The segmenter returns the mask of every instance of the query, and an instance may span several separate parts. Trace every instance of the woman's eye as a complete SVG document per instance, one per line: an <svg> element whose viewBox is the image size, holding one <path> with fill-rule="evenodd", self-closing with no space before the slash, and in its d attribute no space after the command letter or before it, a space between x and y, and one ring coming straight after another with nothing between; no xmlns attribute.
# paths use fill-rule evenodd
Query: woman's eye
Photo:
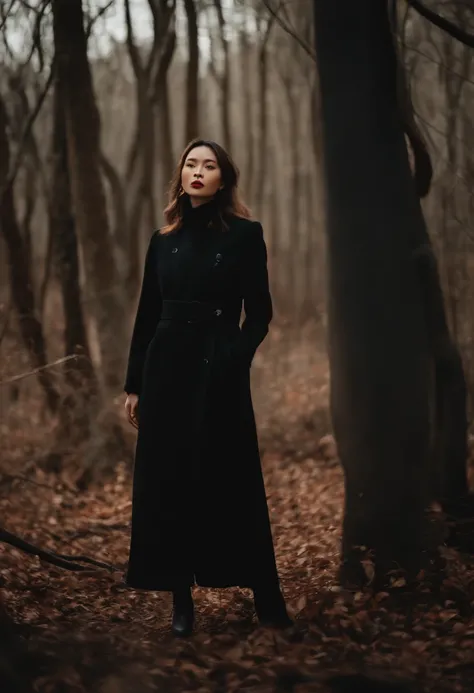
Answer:
<svg viewBox="0 0 474 693"><path fill-rule="evenodd" d="M215 166L209 165L206 168L209 170L215 170Z"/></svg>
<svg viewBox="0 0 474 693"><path fill-rule="evenodd" d="M192 163L188 163L187 162L186 167L191 168L193 167L193 164Z"/></svg>

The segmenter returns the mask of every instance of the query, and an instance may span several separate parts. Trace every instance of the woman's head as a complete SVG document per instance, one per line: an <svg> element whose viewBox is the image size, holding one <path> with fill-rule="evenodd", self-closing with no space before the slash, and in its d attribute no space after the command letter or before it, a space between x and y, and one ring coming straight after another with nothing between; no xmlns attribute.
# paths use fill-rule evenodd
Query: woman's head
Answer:
<svg viewBox="0 0 474 693"><path fill-rule="evenodd" d="M245 218L251 216L248 209L241 201L237 189L239 174L238 169L228 153L218 144L212 141L200 139L196 139L189 143L182 154L170 185L169 194L169 203L165 211L167 226L163 229L162 233L173 231L181 225L186 197L194 207L214 199L216 202L217 212L225 226L224 216L231 214Z"/></svg>

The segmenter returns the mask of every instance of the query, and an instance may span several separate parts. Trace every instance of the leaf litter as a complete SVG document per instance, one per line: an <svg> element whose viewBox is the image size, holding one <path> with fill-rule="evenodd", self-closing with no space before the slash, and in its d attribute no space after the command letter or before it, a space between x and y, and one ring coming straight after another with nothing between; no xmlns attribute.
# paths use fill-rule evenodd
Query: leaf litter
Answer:
<svg viewBox="0 0 474 693"><path fill-rule="evenodd" d="M349 593L339 587L337 578L344 493L343 478L327 423L327 366L324 359L311 371L315 377L293 375L293 393L288 387L288 371L274 377L265 401L258 403L262 457L280 577L294 626L282 632L261 628L255 621L250 590L239 589L211 590L195 587L196 633L187 640L176 640L170 635L171 595L129 589L124 584L131 516L131 475L124 461L117 465L114 478L76 494L68 482L36 469L34 480L42 486L0 478L6 492L0 497L0 510L5 528L37 546L61 554L91 557L116 568L110 572L94 567L79 573L61 569L8 545L1 545L0 582L2 600L17 626L23 648L15 663L26 672L32 690L38 693L101 693L196 692L266 691L381 693L418 693L471 692L474 688L474 559L448 548L442 550L447 564L446 577L436 591L428 584L413 595L401 590ZM16 447L13 459L18 470L21 456ZM41 441L28 440L29 451Z"/></svg>

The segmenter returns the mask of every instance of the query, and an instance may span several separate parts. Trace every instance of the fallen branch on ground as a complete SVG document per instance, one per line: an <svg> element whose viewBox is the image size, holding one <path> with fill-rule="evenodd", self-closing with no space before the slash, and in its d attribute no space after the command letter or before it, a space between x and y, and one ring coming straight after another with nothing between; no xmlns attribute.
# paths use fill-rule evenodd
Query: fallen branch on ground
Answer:
<svg viewBox="0 0 474 693"><path fill-rule="evenodd" d="M51 490L56 491L56 489L52 485L41 482L35 480L22 475L6 473L7 472L0 472L0 483L10 482L15 481L20 481L28 483Z"/></svg>
<svg viewBox="0 0 474 693"><path fill-rule="evenodd" d="M22 374L17 375L9 378L5 380L0 380L0 386L10 384L17 381L39 372L60 364L64 363L71 360L80 358L80 355L75 354L64 357L58 359L50 363L40 366Z"/></svg>
<svg viewBox="0 0 474 693"><path fill-rule="evenodd" d="M3 528L0 528L0 542L6 543L15 547L31 555L36 555L41 559L58 567L73 571L85 571L89 569L88 567L80 564L80 562L102 568L110 572L118 571L119 568L111 564L99 561L87 556L74 556L59 554L42 549L9 532Z"/></svg>
<svg viewBox="0 0 474 693"><path fill-rule="evenodd" d="M80 528L76 530L66 530L66 533L69 534L67 540L72 541L92 534L94 535L100 532L111 530L130 530L130 522L126 523L118 523L110 525L106 524L96 524L86 527Z"/></svg>

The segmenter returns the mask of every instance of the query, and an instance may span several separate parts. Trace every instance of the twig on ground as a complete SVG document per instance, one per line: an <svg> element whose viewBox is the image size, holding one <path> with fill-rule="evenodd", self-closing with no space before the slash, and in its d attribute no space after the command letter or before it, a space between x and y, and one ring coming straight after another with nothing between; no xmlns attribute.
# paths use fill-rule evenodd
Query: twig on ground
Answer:
<svg viewBox="0 0 474 693"><path fill-rule="evenodd" d="M43 370L45 370L56 365L58 365L74 359L80 358L82 356L76 354L63 357L58 359L50 363L40 366L25 373L10 377L5 380L0 380L0 386L8 384L22 379L35 374Z"/></svg>
<svg viewBox="0 0 474 693"><path fill-rule="evenodd" d="M55 491L56 491L55 487L51 485L36 481L33 479L20 475L16 474L12 474L4 472L0 472L0 478L3 481L13 481L17 480L29 483Z"/></svg>
<svg viewBox="0 0 474 693"><path fill-rule="evenodd" d="M98 567L103 568L111 572L120 570L117 566L96 560L87 556L74 556L60 555L40 548L28 542L3 528L0 528L0 542L4 542L29 554L38 556L41 559L58 567L73 571L88 571L88 566L80 565L77 561L94 565Z"/></svg>

